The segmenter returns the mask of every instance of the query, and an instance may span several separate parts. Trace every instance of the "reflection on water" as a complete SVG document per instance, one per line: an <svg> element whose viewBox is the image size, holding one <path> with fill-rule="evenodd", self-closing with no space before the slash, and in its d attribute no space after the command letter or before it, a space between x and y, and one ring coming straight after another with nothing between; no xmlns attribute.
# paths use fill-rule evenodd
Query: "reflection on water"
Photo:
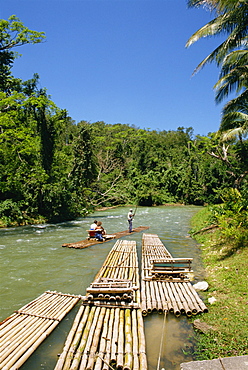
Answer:
<svg viewBox="0 0 248 370"><path fill-rule="evenodd" d="M97 245L81 250L61 247L63 243L83 240L87 235L86 231L94 218L101 221L109 234L128 229L126 217L128 210L127 206L94 213L91 217L54 225L50 224L19 227L8 229L0 229L1 283L0 291L1 295L0 320L4 319L23 306L40 295L47 290L54 290L65 293L84 295L87 288L94 278L115 241ZM193 257L193 268L196 281L202 280L204 272L201 263L200 250L196 242L188 236L190 219L200 208L190 206L168 206L155 208L138 207L133 226L151 226L147 232L157 234L167 248L174 257ZM193 341L193 331L185 316L177 318L169 314L164 323L164 315L152 314L144 318L146 335L149 370L157 369L158 356L161 354L161 366L168 370L176 370L180 368L179 363L192 360L189 354ZM57 354L61 352L67 334L74 319L77 310L77 306L66 317L55 330L22 367L22 370L33 370L40 369L49 370L53 369L57 360ZM124 238L136 241L139 258L141 253L141 240L142 234L138 233ZM164 337L161 345L162 331L164 326Z"/></svg>

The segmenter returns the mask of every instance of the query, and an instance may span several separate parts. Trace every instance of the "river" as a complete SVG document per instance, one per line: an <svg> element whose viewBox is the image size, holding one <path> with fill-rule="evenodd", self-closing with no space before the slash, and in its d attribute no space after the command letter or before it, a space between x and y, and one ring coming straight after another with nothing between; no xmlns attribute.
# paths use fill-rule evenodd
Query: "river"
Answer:
<svg viewBox="0 0 248 370"><path fill-rule="evenodd" d="M126 216L128 211L128 207L120 207L113 209L96 212L88 217L58 224L35 225L5 229L0 229L1 277L1 291L0 320L4 319L20 308L40 295L47 290L84 295L87 288L93 280L115 242L114 240L84 249L73 249L61 247L63 243L79 241L87 236L87 230L94 219L101 220L108 234L126 230L128 226ZM204 271L201 261L201 254L199 246L188 234L190 227L190 219L201 208L193 206L165 206L161 207L138 207L133 226L151 226L146 232L157 234L173 257L193 257L194 282L204 279ZM190 353L194 344L194 334L191 326L185 316L176 319L171 313L167 316L162 344L162 330L164 322L163 316L154 313L144 318L149 370L156 370L159 353L161 353L161 368L168 370L179 370L181 362L190 361L192 358ZM21 368L23 370L49 370L53 369L57 360L57 356L62 350L64 341L74 319L78 306L76 306L66 317ZM141 253L141 241L142 233L137 233L124 238L136 241L139 258Z"/></svg>

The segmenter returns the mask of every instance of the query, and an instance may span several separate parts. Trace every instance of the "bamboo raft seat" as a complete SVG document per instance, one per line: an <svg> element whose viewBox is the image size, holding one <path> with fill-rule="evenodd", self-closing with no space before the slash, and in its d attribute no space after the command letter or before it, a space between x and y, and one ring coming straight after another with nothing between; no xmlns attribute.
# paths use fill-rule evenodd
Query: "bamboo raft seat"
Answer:
<svg viewBox="0 0 248 370"><path fill-rule="evenodd" d="M56 292L47 291L40 296L20 309L16 311L9 317L0 323L1 352L0 359L0 369L5 370L9 370L19 369L22 365L46 338L56 327L70 310L72 309L81 298L81 296L70 295Z"/></svg>
<svg viewBox="0 0 248 370"><path fill-rule="evenodd" d="M88 234L87 240L91 240L92 239L97 240L95 236L96 232L99 232L97 233L102 234L102 231L100 230L87 230ZM110 235L106 234L102 236L104 237L103 238L106 240L108 240L116 238L116 235L112 234Z"/></svg>
<svg viewBox="0 0 248 370"><path fill-rule="evenodd" d="M155 278L172 280L176 278L184 280L188 279L188 275L187 277L186 273L193 272L192 267L192 263L193 259L191 258L172 258L161 261L162 260L151 260L151 267L150 271L152 275L152 278Z"/></svg>
<svg viewBox="0 0 248 370"><path fill-rule="evenodd" d="M129 303L129 302L133 302L134 291L138 289L138 287L133 285L131 280L123 279L124 280L118 279L109 279L103 278L105 279L99 279L99 281L92 283L86 291L88 294L84 300L85 301L114 301Z"/></svg>

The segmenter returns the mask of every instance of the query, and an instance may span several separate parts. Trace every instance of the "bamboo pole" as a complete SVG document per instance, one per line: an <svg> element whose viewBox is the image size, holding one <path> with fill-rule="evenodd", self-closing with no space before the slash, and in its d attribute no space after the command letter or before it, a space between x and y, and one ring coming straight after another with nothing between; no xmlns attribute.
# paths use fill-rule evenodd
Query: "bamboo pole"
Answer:
<svg viewBox="0 0 248 370"><path fill-rule="evenodd" d="M117 361L117 357L116 359L117 354L118 334L118 330L120 314L120 308L116 308L114 318L113 335L112 339L111 348L110 363L113 365L115 365Z"/></svg>
<svg viewBox="0 0 248 370"><path fill-rule="evenodd" d="M197 314L199 310L198 309L196 305L195 301L192 295L189 290L184 288L183 284L179 283L178 285L177 283L177 288L180 292L184 298L188 305L190 309L192 314L195 315Z"/></svg>
<svg viewBox="0 0 248 370"><path fill-rule="evenodd" d="M123 369L126 370L131 370L132 368L133 360L132 345L133 347L132 334L131 315L130 309L126 309L125 312L125 349L124 364Z"/></svg>
<svg viewBox="0 0 248 370"><path fill-rule="evenodd" d="M182 314L181 313L176 301L168 283L167 281L164 286L166 289L170 300L171 306L173 310L175 316L178 317Z"/></svg>
<svg viewBox="0 0 248 370"><path fill-rule="evenodd" d="M25 346L30 340L35 333L39 330L40 330L40 327L44 325L44 320L42 319L38 319L40 320L33 320L29 326L27 331L25 327L20 331L20 332L18 336L13 337L7 344L6 348L3 352L2 350L2 355L0 359L0 363L3 367L11 358L13 356L19 351L19 347L21 346Z"/></svg>
<svg viewBox="0 0 248 370"><path fill-rule="evenodd" d="M95 370L101 370L102 368L103 359L105 351L107 339L108 325L110 313L110 309L108 308L107 307L105 316L104 318L102 334L101 336L99 350L98 355L96 359L96 363L94 369Z"/></svg>
<svg viewBox="0 0 248 370"><path fill-rule="evenodd" d="M162 307L163 312L167 312L168 310L168 303L165 297L163 290L162 284L159 280L157 283L160 294L161 299Z"/></svg>
<svg viewBox="0 0 248 370"><path fill-rule="evenodd" d="M118 338L118 344L117 363L117 367L118 369L122 369L124 364L124 311L122 308L120 311L119 321Z"/></svg>
<svg viewBox="0 0 248 370"><path fill-rule="evenodd" d="M142 314L141 309L140 311L138 308L137 313L137 318L138 332L139 350L139 354L140 370L147 370L147 362L145 344L144 323L143 321Z"/></svg>
<svg viewBox="0 0 248 370"><path fill-rule="evenodd" d="M88 370L94 369L93 368L96 357L98 345L100 341L100 335L102 328L106 311L106 309L105 307L101 307L100 309L99 316L97 320L97 324L95 329L93 325L92 328L92 330L89 336L93 336L91 346L89 350L89 359L86 368ZM87 348L87 346L85 350L86 352Z"/></svg>
<svg viewBox="0 0 248 370"><path fill-rule="evenodd" d="M169 282L170 287L175 297L181 312L181 313L185 313L188 317L191 317L192 316L192 312L189 307L186 301L180 291L176 289L178 285L178 283L175 283Z"/></svg>
<svg viewBox="0 0 248 370"><path fill-rule="evenodd" d="M190 282L183 283L184 287L185 285L186 284L190 291L192 293L196 300L199 306L205 314L206 313L208 312L208 308L206 306L200 298L195 290L192 286Z"/></svg>
<svg viewBox="0 0 248 370"><path fill-rule="evenodd" d="M132 328L133 346L133 350L132 348L133 356L133 363L132 370L139 370L139 360L138 353L139 355L138 342L138 338L137 325L138 323L137 318L137 314L136 310L132 310L131 314L132 318Z"/></svg>
<svg viewBox="0 0 248 370"><path fill-rule="evenodd" d="M70 364L70 370L77 370L79 365L81 361L81 357L83 353L84 349L86 345L87 340L91 325L92 321L93 320L96 308L95 306L94 306L90 309L89 314L87 317L86 327L85 325L82 336L78 347L76 351L71 365ZM68 366L65 370L68 370L69 368Z"/></svg>
<svg viewBox="0 0 248 370"><path fill-rule="evenodd" d="M73 341L73 338L75 338L77 332L78 326L79 328L79 323L85 312L85 311L89 311L89 306L86 307L82 305L80 307L73 323L73 325L67 337L62 353L59 357L59 359L54 369L55 370L62 370L67 356Z"/></svg>
<svg viewBox="0 0 248 370"><path fill-rule="evenodd" d="M79 368L81 370L85 370L87 365L88 360L91 353L91 349L93 338L100 339L96 336L94 336L94 333L97 328L98 319L100 314L101 308L102 307L96 307L96 308L90 328L88 334L86 342L85 347L82 353L81 362ZM101 323L101 320L98 321Z"/></svg>
<svg viewBox="0 0 248 370"><path fill-rule="evenodd" d="M105 354L104 358L103 358L105 362L102 368L104 370L108 370L108 364L110 364L110 358L111 344L113 325L114 321L114 317L115 309L111 308L109 321L109 325L108 327L106 345Z"/></svg>
<svg viewBox="0 0 248 370"><path fill-rule="evenodd" d="M44 333L50 332L48 327L51 327L51 322L46 322L46 323L42 329L35 333L33 337L31 342L29 341L24 341L18 348L18 352L17 352L10 358L6 358L1 364L2 370L6 370L11 369L12 365L14 365L14 363L16 368L17 365L23 364L30 355L35 349L37 345L37 341L40 345L41 339ZM58 322L54 322L53 327L57 326ZM42 341L45 339L43 337Z"/></svg>

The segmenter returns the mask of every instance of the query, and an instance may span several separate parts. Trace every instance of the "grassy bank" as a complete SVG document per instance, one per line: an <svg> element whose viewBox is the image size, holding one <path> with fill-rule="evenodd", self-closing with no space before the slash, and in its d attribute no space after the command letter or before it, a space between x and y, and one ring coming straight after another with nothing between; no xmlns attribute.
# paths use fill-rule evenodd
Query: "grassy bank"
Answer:
<svg viewBox="0 0 248 370"><path fill-rule="evenodd" d="M201 315L200 321L206 323L204 330L196 329L197 333L197 337L198 347L195 353L195 360L201 360L212 359L220 357L224 357L244 355L248 353L248 286L247 282L248 274L248 245L235 245L235 238L228 238L221 228L213 228L207 229L211 222L211 217L208 208L205 208L192 218L192 227L195 232L205 228L205 231L196 233L194 237L201 245L203 262L207 273L206 281L209 285L208 291L203 293L207 303L209 298L216 298L213 304L208 303L209 313ZM237 229L237 233L248 233L247 230Z"/></svg>

